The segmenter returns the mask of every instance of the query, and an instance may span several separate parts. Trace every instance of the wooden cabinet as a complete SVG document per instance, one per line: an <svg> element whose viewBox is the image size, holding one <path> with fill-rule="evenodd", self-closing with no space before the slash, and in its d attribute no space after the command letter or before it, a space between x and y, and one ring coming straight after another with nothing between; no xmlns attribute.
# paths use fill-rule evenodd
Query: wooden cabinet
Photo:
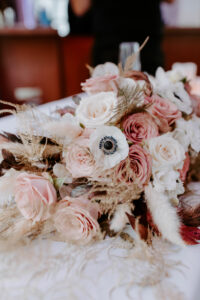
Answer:
<svg viewBox="0 0 200 300"><path fill-rule="evenodd" d="M17 28L13 29L0 29L0 95L1 99L6 99L10 101L16 101L14 94L15 89L21 87L36 87L41 89L42 95L42 102L46 102L61 98L64 94L62 70L63 65L61 55L60 39L57 35L56 31L49 29L43 29L29 30L21 28Z"/></svg>

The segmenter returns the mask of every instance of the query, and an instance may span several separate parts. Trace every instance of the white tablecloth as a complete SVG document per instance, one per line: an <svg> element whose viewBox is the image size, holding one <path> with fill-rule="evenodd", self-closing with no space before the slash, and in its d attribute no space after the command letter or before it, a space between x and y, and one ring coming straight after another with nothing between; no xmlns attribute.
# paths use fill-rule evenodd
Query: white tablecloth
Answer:
<svg viewBox="0 0 200 300"><path fill-rule="evenodd" d="M154 287L139 288L135 285L130 291L130 299L128 296L125 286L120 286L120 282L124 281L124 273L122 261L115 256L115 261L110 260L108 248L113 243L112 239L98 243L96 246L91 246L89 250L84 249L78 249L74 246L67 245L63 243L45 241L35 242L29 246L13 250L8 253L0 253L0 299L18 299L22 300L26 299L69 300L74 299L83 300L88 299L103 300L112 299L119 300L134 299L138 300L165 299L176 300L180 299L193 300L200 300L200 245L194 246L187 246L183 249L180 249L171 255L173 260L182 262L177 266L177 270L173 268L169 272L169 277L165 279L162 285L163 293L156 296ZM4 118L0 118L0 131L15 131L16 126L14 117L8 117ZM72 102L69 98L41 106L39 109L45 112L52 112L56 107L60 107ZM83 261L90 261L87 267L83 265ZM119 287L110 291L112 286L118 286ZM120 275L123 275L123 280L119 281ZM166 290L170 291L169 296L165 297L167 293ZM180 295L176 294L178 290L182 292ZM127 279L129 270L127 265Z"/></svg>

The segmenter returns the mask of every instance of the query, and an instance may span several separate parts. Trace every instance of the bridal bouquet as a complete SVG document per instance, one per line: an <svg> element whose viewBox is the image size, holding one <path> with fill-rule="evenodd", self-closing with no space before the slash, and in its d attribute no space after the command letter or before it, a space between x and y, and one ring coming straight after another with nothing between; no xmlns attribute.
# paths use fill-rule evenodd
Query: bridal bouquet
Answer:
<svg viewBox="0 0 200 300"><path fill-rule="evenodd" d="M196 244L200 238L200 171L200 96L195 94L191 84L192 80L180 65L175 65L172 70L165 72L162 68L158 68L155 77L131 69L132 62L129 57L124 68L108 62L91 69L91 77L81 85L85 93L80 99L74 98L74 103L47 115L36 108L25 106L15 106L13 112L18 121L18 128L16 133L2 132L0 138L0 237L2 241L10 240L14 241L31 240L39 236L83 245L102 238L123 233L127 226L131 227L140 238L151 244L151 237L157 235L177 245Z"/></svg>

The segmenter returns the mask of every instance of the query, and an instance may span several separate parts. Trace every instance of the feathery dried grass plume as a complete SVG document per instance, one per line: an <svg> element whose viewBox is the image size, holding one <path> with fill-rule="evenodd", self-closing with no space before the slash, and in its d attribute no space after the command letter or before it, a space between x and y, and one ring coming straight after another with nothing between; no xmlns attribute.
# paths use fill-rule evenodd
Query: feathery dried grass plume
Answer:
<svg viewBox="0 0 200 300"><path fill-rule="evenodd" d="M36 109L26 105L18 105L1 101L2 103L13 106L15 109L8 111L16 116L18 124L17 134L4 133L0 134L9 141L0 145L0 150L2 153L4 159L0 165L0 173L2 169L9 169L12 167L18 170L22 169L24 170L33 171L37 172L42 170L45 171L48 167L52 167L53 161L58 162L60 159L60 155L63 147L51 139L44 136L38 135L38 128L43 127L39 125L49 121L49 117ZM5 113L5 110L0 111Z"/></svg>
<svg viewBox="0 0 200 300"><path fill-rule="evenodd" d="M143 105L143 96L144 92L138 84L136 84L135 88L129 88L129 86L128 85L121 89L119 87L118 96L118 101L117 105L113 110L111 116L112 114L112 116L108 122L109 125L115 125L119 123L123 117L132 113L137 112L143 111L145 108Z"/></svg>
<svg viewBox="0 0 200 300"><path fill-rule="evenodd" d="M106 214L108 213L110 217L115 211L117 206L121 203L130 203L134 200L139 199L142 191L142 188L138 186L137 181L133 182L131 184L127 184L128 179L132 176L132 172L130 168L128 168L128 163L125 169L119 171L115 168L102 172L98 174L98 178L96 180L90 181L91 189L89 193L89 197L90 197L92 201L99 203L102 213ZM124 177L123 182L118 179L119 177ZM117 172L121 172L124 174L119 174L117 178ZM131 172L131 175L128 173Z"/></svg>

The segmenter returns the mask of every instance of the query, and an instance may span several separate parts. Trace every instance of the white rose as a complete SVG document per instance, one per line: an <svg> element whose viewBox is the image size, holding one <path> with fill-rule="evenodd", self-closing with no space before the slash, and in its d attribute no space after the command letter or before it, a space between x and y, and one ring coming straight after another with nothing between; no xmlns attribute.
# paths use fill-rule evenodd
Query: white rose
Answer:
<svg viewBox="0 0 200 300"><path fill-rule="evenodd" d="M85 127L90 128L95 128L99 126L103 125L107 123L114 113L113 111L116 105L117 101L116 95L112 92L103 92L83 98L82 99L76 111L76 116L80 123L82 123Z"/></svg>
<svg viewBox="0 0 200 300"><path fill-rule="evenodd" d="M185 158L185 151L181 144L176 140L169 134L164 134L160 136L153 138L148 141L148 149L152 157L153 161L153 169L161 168L166 167L172 167L177 170L182 168L183 162Z"/></svg>
<svg viewBox="0 0 200 300"><path fill-rule="evenodd" d="M104 64L101 64L95 67L92 74L92 78L95 78L107 75L119 75L119 71L118 67L114 63L108 62Z"/></svg>

